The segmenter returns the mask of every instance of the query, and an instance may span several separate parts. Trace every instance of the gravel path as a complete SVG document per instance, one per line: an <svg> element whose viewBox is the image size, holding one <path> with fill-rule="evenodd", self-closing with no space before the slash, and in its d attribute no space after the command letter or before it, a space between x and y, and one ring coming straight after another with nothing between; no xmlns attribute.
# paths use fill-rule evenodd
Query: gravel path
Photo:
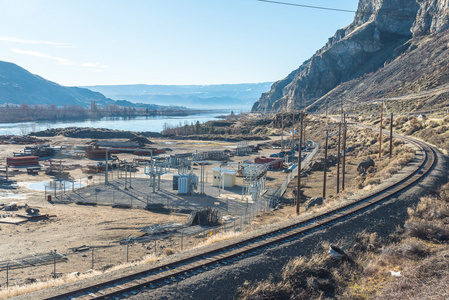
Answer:
<svg viewBox="0 0 449 300"><path fill-rule="evenodd" d="M434 171L427 178L399 196L380 205L343 223L334 226L328 229L319 231L311 235L275 248L266 250L261 254L257 256L238 261L234 264L202 273L182 281L175 285L166 286L155 290L142 290L136 295L127 298L132 299L232 299L236 297L238 290L246 281L253 282L271 277L279 278L282 267L290 260L299 255L310 255L319 243L326 241L332 243L342 240L351 240L360 229L364 228L369 232L376 232L381 236L387 236L395 231L397 226L402 226L407 217L407 208L416 204L421 196L432 194L440 185L447 182L447 176L446 171L449 166L449 160L438 152L438 163ZM67 286L61 286L14 298L15 299L40 299L59 290L67 290ZM120 273L114 272L90 279L90 283L107 278L118 277ZM187 253L181 253L167 259L171 260L188 254ZM68 285L77 286L85 284L85 282L79 282ZM219 247L218 243L208 247L213 248ZM125 269L120 274L132 272ZM137 267L132 270L141 268Z"/></svg>

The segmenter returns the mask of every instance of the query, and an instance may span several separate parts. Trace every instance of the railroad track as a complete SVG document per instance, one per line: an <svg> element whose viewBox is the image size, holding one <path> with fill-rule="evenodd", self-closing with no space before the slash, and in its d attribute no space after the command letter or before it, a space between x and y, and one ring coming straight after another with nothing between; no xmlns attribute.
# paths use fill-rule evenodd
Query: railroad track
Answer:
<svg viewBox="0 0 449 300"><path fill-rule="evenodd" d="M141 288L153 289L178 282L194 275L225 265L231 264L241 259L258 254L263 251L300 238L348 219L364 212L411 188L429 174L437 163L437 156L435 150L423 142L404 137L401 138L418 146L421 150L422 154L418 163L411 173L403 177L397 182L380 191L376 192L356 201L333 209L322 214L275 230L271 232L259 235L243 241L237 242L219 249L206 252L160 266L150 268L121 278L106 281L78 289L65 292L45 299L112 299L117 296L126 297L136 293Z"/></svg>

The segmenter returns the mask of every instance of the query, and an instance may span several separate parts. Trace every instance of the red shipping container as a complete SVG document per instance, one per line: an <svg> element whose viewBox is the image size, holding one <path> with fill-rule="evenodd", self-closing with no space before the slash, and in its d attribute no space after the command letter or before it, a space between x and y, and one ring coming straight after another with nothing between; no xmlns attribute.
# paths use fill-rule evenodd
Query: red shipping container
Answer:
<svg viewBox="0 0 449 300"><path fill-rule="evenodd" d="M21 166L38 165L39 163L39 157L37 156L23 156L19 157L11 157L7 158L7 165L10 166Z"/></svg>
<svg viewBox="0 0 449 300"><path fill-rule="evenodd" d="M264 157L256 157L255 159L255 163L258 164L269 164L269 168L272 169L278 169L282 168L283 164L283 160L282 158Z"/></svg>

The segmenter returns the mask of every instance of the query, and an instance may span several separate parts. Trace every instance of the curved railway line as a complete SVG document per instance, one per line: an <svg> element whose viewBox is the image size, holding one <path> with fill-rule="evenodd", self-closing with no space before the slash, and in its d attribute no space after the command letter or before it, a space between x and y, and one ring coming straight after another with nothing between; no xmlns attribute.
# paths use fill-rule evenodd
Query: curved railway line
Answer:
<svg viewBox="0 0 449 300"><path fill-rule="evenodd" d="M430 173L437 163L437 155L435 150L426 143L405 137L400 137L405 140L418 146L422 152L421 158L411 173L401 177L399 181L378 192L372 193L363 198L333 209L322 214L275 230L270 232L228 245L222 248L196 255L160 266L151 268L117 279L109 280L78 289L71 290L44 299L113 299L117 297L126 297L135 293L142 288L153 289L173 283L220 266L231 264L236 261L259 253L265 249L274 247L295 240L319 230L346 220L388 200L393 196L397 195L407 190L419 182Z"/></svg>

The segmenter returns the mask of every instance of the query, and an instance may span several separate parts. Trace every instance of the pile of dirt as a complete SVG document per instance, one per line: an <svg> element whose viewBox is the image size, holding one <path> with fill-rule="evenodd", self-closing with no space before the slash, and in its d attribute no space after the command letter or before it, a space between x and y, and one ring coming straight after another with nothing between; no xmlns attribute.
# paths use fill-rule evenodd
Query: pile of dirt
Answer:
<svg viewBox="0 0 449 300"><path fill-rule="evenodd" d="M33 136L27 135L22 136L8 135L1 135L0 138L0 144L39 144L44 143L49 141L44 139L39 139Z"/></svg>
<svg viewBox="0 0 449 300"><path fill-rule="evenodd" d="M180 140L196 140L217 141L226 141L230 142L249 141L268 140L269 138L265 136L251 135L229 135L227 136L219 134L205 134L203 135L196 135L180 136L176 136L172 137L173 139Z"/></svg>
<svg viewBox="0 0 449 300"><path fill-rule="evenodd" d="M145 137L141 136L137 136L132 138L128 141L131 142L136 142L141 146L143 146L147 144L151 144L154 142L152 142L148 139Z"/></svg>
<svg viewBox="0 0 449 300"><path fill-rule="evenodd" d="M103 128L89 128L71 127L66 128L53 128L33 133L34 136L45 137L62 136L74 138L82 138L101 139L122 138L126 138L133 139L139 137L140 133L127 131L115 130ZM157 134L156 132L151 134Z"/></svg>

